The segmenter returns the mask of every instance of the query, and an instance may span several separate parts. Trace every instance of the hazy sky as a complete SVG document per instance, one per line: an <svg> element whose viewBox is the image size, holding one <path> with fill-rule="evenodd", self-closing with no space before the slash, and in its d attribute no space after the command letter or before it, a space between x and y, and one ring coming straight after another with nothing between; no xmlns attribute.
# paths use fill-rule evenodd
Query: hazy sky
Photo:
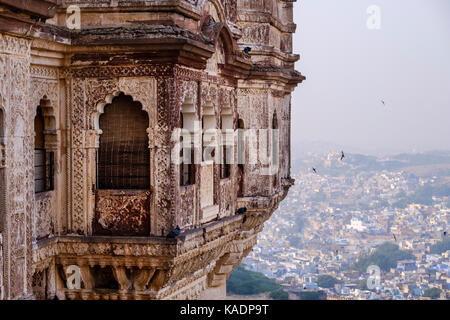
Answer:
<svg viewBox="0 0 450 320"><path fill-rule="evenodd" d="M386 152L425 151L435 149L450 149L450 0L298 0L294 5L294 20L297 25L297 30L294 36L294 52L300 54L300 60L295 67L307 77L306 81L299 85L293 94L292 107L292 149L296 148L301 140L312 141L325 141L335 143L351 152L364 150L369 153ZM367 8L376 4L381 10L380 30L370 30L367 26L368 15ZM380 100L387 102L384 107Z"/></svg>

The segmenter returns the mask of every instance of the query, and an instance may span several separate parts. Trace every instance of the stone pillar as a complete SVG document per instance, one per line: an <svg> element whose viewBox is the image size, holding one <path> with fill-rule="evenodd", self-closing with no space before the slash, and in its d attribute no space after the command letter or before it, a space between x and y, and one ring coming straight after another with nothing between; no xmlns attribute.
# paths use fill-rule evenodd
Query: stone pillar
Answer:
<svg viewBox="0 0 450 320"><path fill-rule="evenodd" d="M4 297L3 290L3 253L2 249L3 243L2 238L2 234L0 232L0 300L3 300L3 295Z"/></svg>
<svg viewBox="0 0 450 320"><path fill-rule="evenodd" d="M30 66L31 40L23 38L0 34L0 100L4 114L6 144L5 149L5 192L7 196L4 206L3 259L3 298L8 299L20 299L29 298L32 294L31 286L32 280L31 268L32 248L32 219L34 208L34 172L33 155L34 143L33 128L34 113L29 110Z"/></svg>

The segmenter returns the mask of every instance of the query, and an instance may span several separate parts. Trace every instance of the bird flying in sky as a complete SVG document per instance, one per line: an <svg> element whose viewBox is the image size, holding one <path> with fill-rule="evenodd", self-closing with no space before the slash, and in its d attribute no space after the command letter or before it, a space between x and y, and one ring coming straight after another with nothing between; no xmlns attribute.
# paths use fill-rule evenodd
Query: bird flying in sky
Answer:
<svg viewBox="0 0 450 320"><path fill-rule="evenodd" d="M312 171L317 174L317 172L315 168L313 166Z"/></svg>

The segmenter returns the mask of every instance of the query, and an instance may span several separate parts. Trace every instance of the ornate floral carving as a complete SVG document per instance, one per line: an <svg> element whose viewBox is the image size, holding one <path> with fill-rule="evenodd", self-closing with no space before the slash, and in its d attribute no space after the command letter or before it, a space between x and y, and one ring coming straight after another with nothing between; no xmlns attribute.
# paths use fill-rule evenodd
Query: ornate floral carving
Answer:
<svg viewBox="0 0 450 320"><path fill-rule="evenodd" d="M150 206L150 191L133 191L97 190L95 212L94 232L97 234L116 235L126 236L127 235L142 235L144 236L149 234L150 220L149 212Z"/></svg>
<svg viewBox="0 0 450 320"><path fill-rule="evenodd" d="M196 190L195 186L187 186L183 187L180 193L180 209L178 213L178 225L185 230L190 229L193 224L194 215L196 211L196 204L195 200L196 200L195 196Z"/></svg>
<svg viewBox="0 0 450 320"><path fill-rule="evenodd" d="M58 79L58 69L54 67L50 67L38 65L31 65L30 67L30 71L31 77L35 78L54 79Z"/></svg>
<svg viewBox="0 0 450 320"><path fill-rule="evenodd" d="M82 233L86 230L85 213L86 206L85 208L86 193L84 180L86 175L85 160L86 151L84 147L85 139L86 122L85 95L85 84L83 80L77 79L71 79L71 90L72 96L70 112L71 114L72 130L71 134L72 152L71 160L72 172L72 184L71 193L72 203L71 230L74 232Z"/></svg>
<svg viewBox="0 0 450 320"><path fill-rule="evenodd" d="M54 193L50 192L45 195L40 197L36 200L35 209L35 213L33 216L33 239L39 239L44 238L48 236L54 232L54 210L53 212L54 204Z"/></svg>

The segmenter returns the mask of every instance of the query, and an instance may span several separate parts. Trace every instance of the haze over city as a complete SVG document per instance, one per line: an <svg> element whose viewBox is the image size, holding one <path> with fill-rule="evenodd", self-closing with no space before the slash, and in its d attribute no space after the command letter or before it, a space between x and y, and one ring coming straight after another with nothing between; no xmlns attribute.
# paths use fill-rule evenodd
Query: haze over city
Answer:
<svg viewBox="0 0 450 320"><path fill-rule="evenodd" d="M258 244L229 279L227 287L231 297L238 299L246 295L273 299L384 300L449 299L450 241L448 234L450 219L450 40L450 2L443 0L356 1L304 0L294 6L294 20L298 28L294 36L294 52L301 56L295 67L306 76L306 81L294 91L292 102L292 150L291 173L295 183L258 238ZM378 270L378 276L374 278L370 268Z"/></svg>
<svg viewBox="0 0 450 320"><path fill-rule="evenodd" d="M446 0L377 0L341 0L303 0L294 5L294 20L297 25L297 31L293 37L293 52L299 53L301 57L296 66L308 79L294 91L292 102L292 152L294 158L309 148L302 142L328 142L353 152L379 154L450 149L450 31L450 2ZM380 29L368 29L367 22L371 15L366 10L373 5L380 7Z"/></svg>

